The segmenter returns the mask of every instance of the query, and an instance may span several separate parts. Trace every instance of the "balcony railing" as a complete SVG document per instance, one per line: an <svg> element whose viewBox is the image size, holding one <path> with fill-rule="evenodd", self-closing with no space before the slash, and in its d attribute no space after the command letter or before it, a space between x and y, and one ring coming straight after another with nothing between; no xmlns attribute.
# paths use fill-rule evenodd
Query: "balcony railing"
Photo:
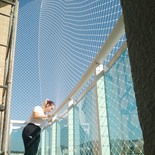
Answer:
<svg viewBox="0 0 155 155"><path fill-rule="evenodd" d="M103 62L109 54L115 45L124 33L123 17L121 16L111 33L94 60L77 85L64 101L53 113L53 122L44 127L42 131L41 141L38 154L45 155L67 155L65 154L73 155L86 154L93 155L127 155L139 154L143 155L143 141L142 132L139 123L137 112L135 96L134 92L127 46L125 41L106 67L103 67ZM20 154L24 152L24 149L22 145L22 138L21 134L22 125L27 122L11 121L10 130L10 135L9 154L17 153ZM72 100L75 96L93 75L94 76L94 80L76 100ZM17 145L12 146L11 143L16 143L17 140ZM14 125L20 123L21 123L20 127ZM62 111L65 106L67 106L66 110Z"/></svg>

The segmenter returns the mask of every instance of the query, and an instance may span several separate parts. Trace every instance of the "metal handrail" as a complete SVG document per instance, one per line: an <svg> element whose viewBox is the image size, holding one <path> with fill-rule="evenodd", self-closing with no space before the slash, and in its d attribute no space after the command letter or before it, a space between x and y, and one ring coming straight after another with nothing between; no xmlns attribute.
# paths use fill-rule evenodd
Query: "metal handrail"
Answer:
<svg viewBox="0 0 155 155"><path fill-rule="evenodd" d="M43 130L44 130L50 126L51 126L66 114L77 104L80 99L81 101L81 99L95 84L95 79L89 86L78 98L73 104L64 111L57 117L55 116L52 122L43 127L42 131ZM125 50L126 48L127 50L127 45L126 41L125 41L122 46L121 46L117 52L107 65L97 76L97 80L99 80L111 67L121 55ZM12 130L17 129L23 129L23 126L13 126L13 124L18 125L25 125L29 122L26 121L12 120L10 122L10 129L9 144L9 148L8 152L10 152L11 148L10 150L11 146L11 136Z"/></svg>
<svg viewBox="0 0 155 155"><path fill-rule="evenodd" d="M101 64L111 51L115 45L117 43L124 33L125 32L123 20L123 16L121 15L119 19L113 29L109 36L101 48L96 57L87 70L81 79L72 91L59 107L53 112L51 117L49 119L53 118L63 107L65 107L68 102L72 99L86 83L89 79L94 73L94 69L100 64ZM118 51L119 54L116 54L116 55L105 68L101 73L97 75L98 80L102 75L104 75L108 69L111 63L111 66L116 60L120 54L121 53L127 48L127 45L125 41L124 43L120 48ZM51 123L44 127L44 129L50 125L51 125L60 118L68 112L82 97L87 92L91 89L94 84L94 80L92 83L82 95L67 109ZM15 124L18 122L19 124L21 123L22 125L22 120L20 123L17 121L15 119L13 122L13 120L9 123L13 123ZM25 121L23 121L23 122L27 122Z"/></svg>
<svg viewBox="0 0 155 155"><path fill-rule="evenodd" d="M126 40L123 44L112 59L111 60L103 70L103 71L100 72L97 76L97 80L101 78L110 68L116 61L119 57L124 51L127 47L127 43ZM95 85L94 81L95 82L94 80L90 85L79 97L76 101L61 114L57 117L50 123L48 125L44 126L43 130L55 123L55 122L65 115L68 111L72 109L85 94ZM14 120L10 120L10 124L18 124L23 125L29 123L26 121Z"/></svg>
<svg viewBox="0 0 155 155"><path fill-rule="evenodd" d="M85 73L81 79L68 96L57 109L53 112L51 117L50 118L50 119L54 117L60 110L66 106L69 101L73 99L73 98L82 88L94 73L94 69L100 64L101 64L111 51L115 45L117 43L124 33L125 32L123 19L123 15L121 15L119 19L113 29L109 36L103 45L95 58Z"/></svg>
<svg viewBox="0 0 155 155"><path fill-rule="evenodd" d="M24 121L18 120L10 120L10 124L22 124L20 125L25 124L29 123L28 122L23 120Z"/></svg>
<svg viewBox="0 0 155 155"><path fill-rule="evenodd" d="M121 46L117 52L111 60L103 70L104 71L102 71L97 75L95 76L97 76L97 80L99 80L102 76L106 75L105 74L116 61L125 50L126 48L127 50L127 42L125 41L122 46ZM43 129L45 129L50 126L52 125L58 120L62 117L70 111L68 110L71 110L78 102L79 101L80 101L83 96L95 85L95 79L89 86L79 97L76 101L61 114L57 117L56 118L55 117L53 121L45 126L44 127ZM50 121L50 118L49 119Z"/></svg>

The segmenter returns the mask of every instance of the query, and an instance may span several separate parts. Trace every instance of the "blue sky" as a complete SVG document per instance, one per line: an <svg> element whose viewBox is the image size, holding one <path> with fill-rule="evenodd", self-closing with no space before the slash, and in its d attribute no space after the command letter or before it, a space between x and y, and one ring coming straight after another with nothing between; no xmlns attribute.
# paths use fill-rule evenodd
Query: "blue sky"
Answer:
<svg viewBox="0 0 155 155"><path fill-rule="evenodd" d="M121 8L118 0L109 1L105 0L74 0L70 1L64 0L63 1L57 0L19 0L19 7L17 31L15 54L13 76L10 117L10 120L28 120L34 106L38 105L42 105L43 101L48 98L54 101L56 105L56 107L60 105L64 99L68 96L71 91L76 85L87 69L111 31L121 14ZM12 146L14 150L23 147L20 141L19 144ZM16 133L16 139L21 139L21 134ZM119 43L114 51L116 51L120 45ZM111 55L109 59L113 56ZM84 90L83 89L79 94Z"/></svg>
<svg viewBox="0 0 155 155"><path fill-rule="evenodd" d="M29 115L30 115L33 108L33 106L37 105L41 103L40 94L39 78L38 69L38 29L39 23L40 5L39 0L35 1L29 0L25 1L20 1L18 17L17 36L16 40L15 57L14 63L13 78L12 92L11 103L11 110L10 119L17 120L27 120Z"/></svg>
<svg viewBox="0 0 155 155"><path fill-rule="evenodd" d="M27 0L25 1L20 1L18 19L17 34L15 56L13 77L13 81L11 105L11 112L10 119L21 120L28 120L30 114L34 106L38 105L42 105L43 101L48 98L54 101L57 108L69 94L76 85L89 66L92 61L93 60L111 31L121 14L121 8L118 0L113 1L101 0L93 0L77 1L75 0L71 1L63 0L65 1L47 0ZM119 43L114 50L115 53L119 46L120 47ZM111 55L108 61L113 56Z"/></svg>
<svg viewBox="0 0 155 155"><path fill-rule="evenodd" d="M41 106L46 98L54 101L57 107L62 103L76 85L91 63L104 43L122 13L119 0L62 0L64 1L56 0L21 0L19 4L18 22L15 55L11 103L10 120L28 120L34 106L39 105ZM104 66L108 63L114 54L125 40L125 36L123 36L111 52L105 61ZM81 91L79 94L90 84L88 83ZM20 138L21 135L17 135L16 139Z"/></svg>

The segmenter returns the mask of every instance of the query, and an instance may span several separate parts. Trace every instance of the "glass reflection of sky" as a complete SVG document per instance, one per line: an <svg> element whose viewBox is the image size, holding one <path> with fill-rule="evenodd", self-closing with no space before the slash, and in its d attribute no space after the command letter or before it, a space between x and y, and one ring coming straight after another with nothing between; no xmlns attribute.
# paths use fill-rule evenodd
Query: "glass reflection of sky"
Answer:
<svg viewBox="0 0 155 155"><path fill-rule="evenodd" d="M139 123L137 112L135 96L133 88L132 78L131 75L129 59L128 52L126 49L125 51L121 56L114 64L105 75L105 82L106 98L108 114L108 118L110 139L113 144L115 140L118 144L116 145L118 145L120 140L126 140L130 141L137 140L139 139L142 144L142 132Z"/></svg>

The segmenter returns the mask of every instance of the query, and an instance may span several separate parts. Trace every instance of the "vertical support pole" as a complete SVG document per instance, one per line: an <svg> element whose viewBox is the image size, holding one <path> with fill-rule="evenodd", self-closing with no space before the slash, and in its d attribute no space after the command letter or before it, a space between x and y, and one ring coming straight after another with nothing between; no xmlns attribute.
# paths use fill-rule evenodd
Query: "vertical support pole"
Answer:
<svg viewBox="0 0 155 155"><path fill-rule="evenodd" d="M103 70L103 66L101 63L96 69L95 75L96 83L96 91L98 111L99 124L98 128L99 127L100 142L101 150L101 154L103 155L107 154L105 155L110 155L110 149L109 132L108 126L107 113L106 102L105 93L104 76L103 76L99 79L97 81L97 75Z"/></svg>
<svg viewBox="0 0 155 155"><path fill-rule="evenodd" d="M56 155L56 121L52 126L52 141L51 145L53 146L51 146L52 150L52 155ZM53 121L57 118L55 117L57 116L53 117Z"/></svg>
<svg viewBox="0 0 155 155"><path fill-rule="evenodd" d="M50 134L48 130L49 127L50 129L50 126L46 129L45 134L45 154L51 155L50 154L50 143L49 145L50 141L49 138Z"/></svg>
<svg viewBox="0 0 155 155"><path fill-rule="evenodd" d="M98 94L97 79L97 74L100 72L98 71L103 69L103 68L100 64L99 67L96 67L95 70L95 86L96 100L96 108L97 114L98 128L98 132L99 142L99 146L98 151L99 149L99 154L102 155L102 149L101 138L100 123L100 119L99 115L100 117L99 112L99 107L98 98ZM97 64L95 65L97 66Z"/></svg>
<svg viewBox="0 0 155 155"><path fill-rule="evenodd" d="M3 131L4 117L4 111L1 111L0 114L1 112L0 121L1 119L0 124L0 154L2 151L2 144L3 134L2 135Z"/></svg>
<svg viewBox="0 0 155 155"><path fill-rule="evenodd" d="M55 153L61 155L62 154L61 151L61 127L60 120L56 122L56 152L58 153Z"/></svg>
<svg viewBox="0 0 155 155"><path fill-rule="evenodd" d="M68 104L69 109L68 116L68 155L73 155L74 154L73 150L74 146L73 147L74 143L74 138L73 135L74 137L73 132L73 122L74 124L73 119L73 106L72 108L71 106L73 105L73 100L71 100ZM70 110L70 106L71 108Z"/></svg>
<svg viewBox="0 0 155 155"><path fill-rule="evenodd" d="M9 137L8 150L8 155L10 155L11 151L11 143L12 131L13 124L10 122L10 126Z"/></svg>
<svg viewBox="0 0 155 155"><path fill-rule="evenodd" d="M42 131L41 140L41 155L46 155L46 151L45 153L46 150L45 145L45 137L46 131L44 130Z"/></svg>
<svg viewBox="0 0 155 155"><path fill-rule="evenodd" d="M51 131L49 136L51 136L51 137L50 146L49 144L50 148L50 155L52 155L52 128L53 126L52 125L50 126L51 130L50 128Z"/></svg>
<svg viewBox="0 0 155 155"><path fill-rule="evenodd" d="M73 127L73 131L75 132L74 135L74 154L75 154L79 155L80 153L80 128L79 113L79 109L76 105L73 110L73 115L74 113L73 118L73 122L74 120Z"/></svg>

